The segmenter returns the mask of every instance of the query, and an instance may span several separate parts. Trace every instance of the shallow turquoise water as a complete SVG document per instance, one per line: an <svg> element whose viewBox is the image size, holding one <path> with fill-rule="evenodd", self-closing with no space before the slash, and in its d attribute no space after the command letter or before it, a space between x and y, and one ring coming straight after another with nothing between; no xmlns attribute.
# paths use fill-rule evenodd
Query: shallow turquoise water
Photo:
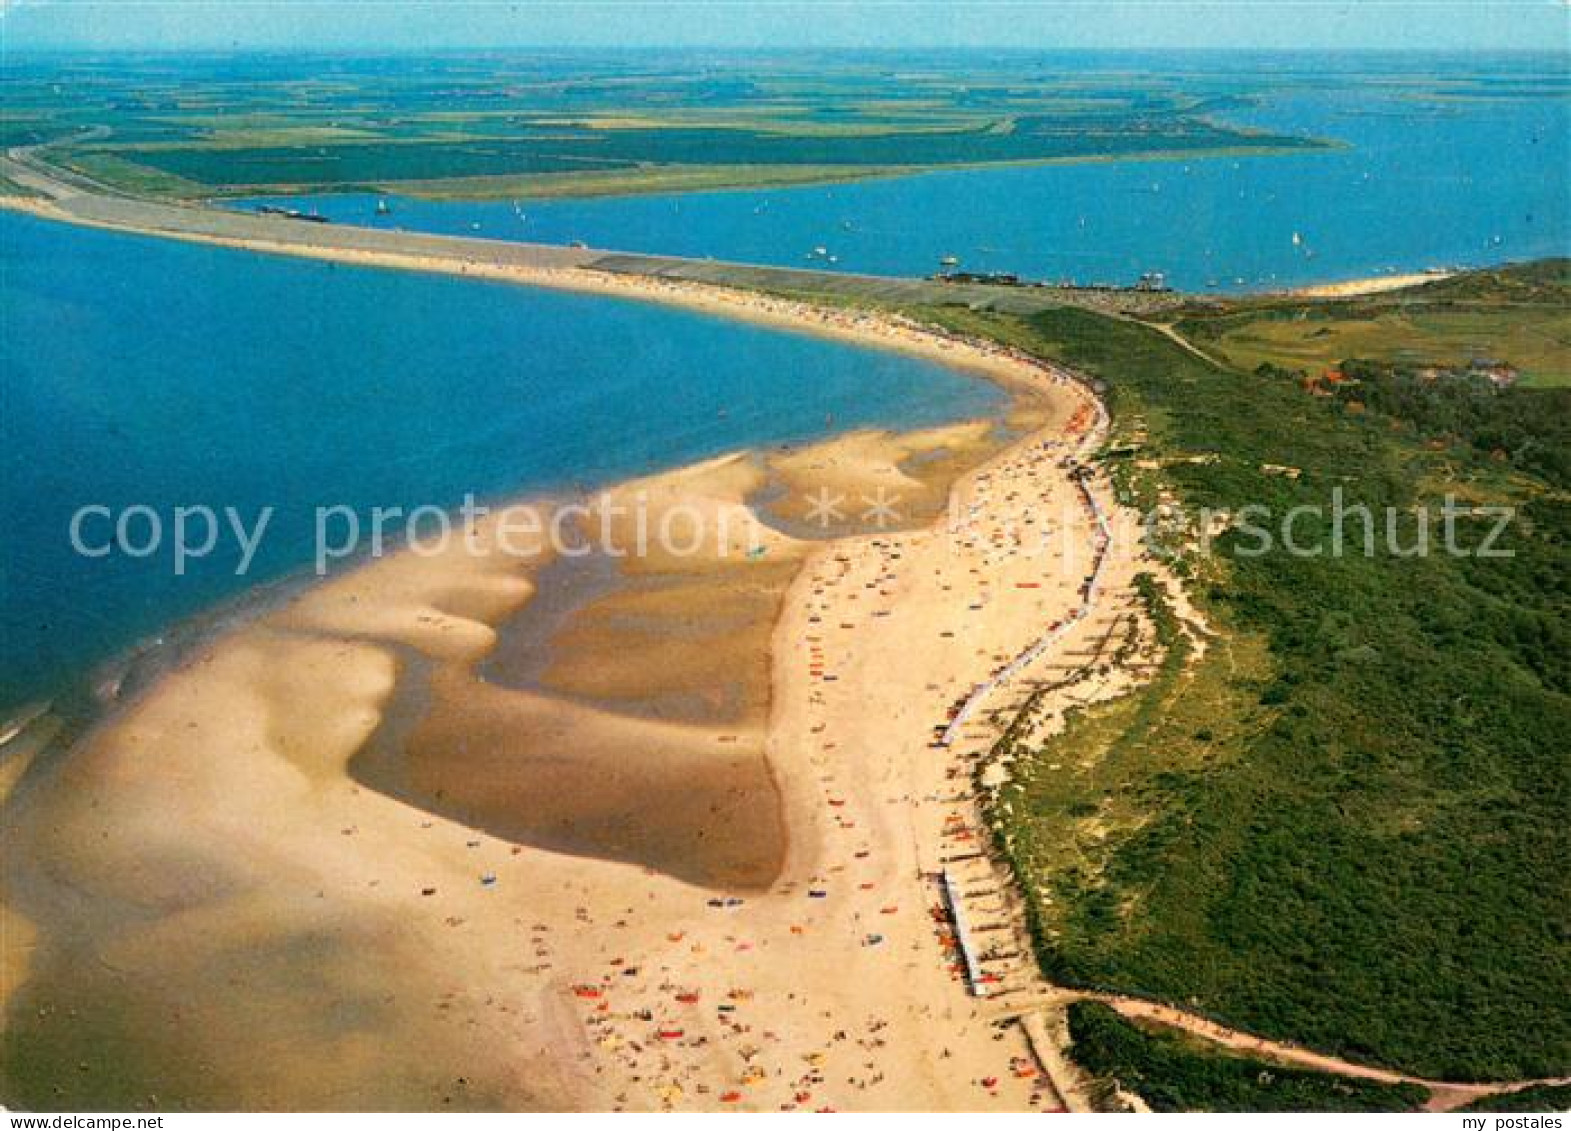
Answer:
<svg viewBox="0 0 1571 1131"><path fill-rule="evenodd" d="M1331 139L1347 148L1285 155L970 170L834 186L573 201L433 202L393 198L393 215L378 218L370 196L294 198L341 222L561 244L579 240L600 248L884 274L919 275L937 271L941 257L957 256L966 270L1010 270L1036 279L1132 283L1142 272L1161 271L1180 289L1238 291L1571 253L1571 100L1560 96L1440 101L1373 92L1351 80L1317 92L1281 94L1254 111L1226 113L1228 122ZM820 246L836 263L811 255Z"/></svg>
<svg viewBox="0 0 1571 1131"><path fill-rule="evenodd" d="M915 359L629 302L442 277L348 268L92 231L0 213L0 335L3 351L4 469L0 484L5 543L0 559L0 707L45 692L175 620L313 563L316 506L456 506L467 492L484 499L601 483L741 447L804 440L859 425L922 426L994 411L1004 398L991 384ZM120 508L152 506L168 528L175 505L233 506L243 518L277 507L248 577L235 577L239 544L225 534L212 554L176 577L171 556L83 558L70 546L70 517L84 504ZM108 522L93 520L83 543L96 550L108 535Z"/></svg>

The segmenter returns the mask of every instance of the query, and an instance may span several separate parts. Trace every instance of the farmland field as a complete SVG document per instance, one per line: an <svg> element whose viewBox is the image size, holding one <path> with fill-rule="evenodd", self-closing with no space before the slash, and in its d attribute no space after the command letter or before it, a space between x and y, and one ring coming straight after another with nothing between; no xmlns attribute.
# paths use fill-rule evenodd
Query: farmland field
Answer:
<svg viewBox="0 0 1571 1131"><path fill-rule="evenodd" d="M948 167L1318 148L1320 140L1228 125L1228 112L1248 108L1270 81L1207 73L1139 74L1120 67L1069 70L1048 60L1022 56L994 64L981 84L975 67L916 57L900 70L843 57L786 56L745 68L716 69L678 56L634 68L589 56L499 59L446 57L412 68L395 59L359 58L312 64L261 57L149 58L129 60L33 59L8 64L8 111L0 132L6 145L50 143L54 160L119 189L175 197L416 185L426 195L577 194L814 181Z"/></svg>

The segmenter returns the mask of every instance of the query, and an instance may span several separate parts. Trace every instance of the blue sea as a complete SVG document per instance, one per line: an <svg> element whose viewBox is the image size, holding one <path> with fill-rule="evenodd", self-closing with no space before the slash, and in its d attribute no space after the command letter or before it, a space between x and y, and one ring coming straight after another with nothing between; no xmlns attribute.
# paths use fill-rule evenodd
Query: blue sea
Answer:
<svg viewBox="0 0 1571 1131"><path fill-rule="evenodd" d="M0 338L3 342L4 471L0 483L5 542L0 561L0 707L13 707L82 677L93 665L258 585L312 568L316 506L455 507L468 492L485 501L590 486L744 447L800 441L863 426L920 427L996 411L1004 397L988 383L918 360L638 303L436 276L359 269L92 231L0 212ZM145 558L81 556L70 545L71 516L88 506L153 508L168 535L175 506L233 507L249 523L268 506L277 509L247 577L234 575L241 551L231 536L177 577L168 547ZM95 516L84 529L84 544L97 551L110 535L109 520ZM128 528L137 547L151 529L144 513Z"/></svg>
<svg viewBox="0 0 1571 1131"><path fill-rule="evenodd" d="M1144 272L1163 271L1171 285L1188 291L1240 292L1409 271L1571 254L1571 98L1549 95L1442 99L1388 84L1375 88L1349 74L1311 90L1294 85L1247 109L1230 109L1219 116L1230 124L1332 140L1339 148L1284 154L965 170L830 186L581 200L438 202L391 197L392 215L375 216L375 196L353 195L291 198L346 223L559 244L581 241L600 248L877 274L922 275L938 270L941 258L955 255L966 270L1000 270L1051 281L1132 283Z"/></svg>

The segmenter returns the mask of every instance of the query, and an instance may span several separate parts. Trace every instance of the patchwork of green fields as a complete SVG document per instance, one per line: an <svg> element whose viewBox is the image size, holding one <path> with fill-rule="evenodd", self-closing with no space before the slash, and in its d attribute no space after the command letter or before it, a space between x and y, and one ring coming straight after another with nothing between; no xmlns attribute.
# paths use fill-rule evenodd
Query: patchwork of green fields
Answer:
<svg viewBox="0 0 1571 1131"><path fill-rule="evenodd" d="M1290 147L1306 144L1294 139L1240 133L1197 121L1131 123L1129 128L1086 129L1071 119L1026 118L1004 133L988 126L940 132L928 130L835 134L686 127L564 129L512 137L476 137L459 141L348 143L259 148L200 147L120 150L123 157L207 186L384 184L392 181L659 166L701 167L717 164L883 168L1022 162L1227 148Z"/></svg>
<svg viewBox="0 0 1571 1131"><path fill-rule="evenodd" d="M293 60L258 58L59 60L12 66L0 136L6 145L53 142L55 159L117 188L175 196L420 185L422 192L491 195L499 181L538 192L637 191L646 184L736 184L783 183L952 166L1314 147L1316 139L1268 134L1224 124L1227 111L1248 106L1258 92L1237 76L1137 74L1124 70L1070 72L1021 58L978 65L926 61L898 69L867 62L806 57L751 61L744 69L657 58L641 68L585 56L524 59L436 58L414 68L393 59Z"/></svg>

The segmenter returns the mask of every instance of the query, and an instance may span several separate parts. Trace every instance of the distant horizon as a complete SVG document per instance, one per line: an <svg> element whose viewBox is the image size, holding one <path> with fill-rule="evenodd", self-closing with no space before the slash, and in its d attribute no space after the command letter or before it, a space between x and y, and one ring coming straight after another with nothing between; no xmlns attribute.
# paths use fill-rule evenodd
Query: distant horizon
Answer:
<svg viewBox="0 0 1571 1131"><path fill-rule="evenodd" d="M554 0L449 0L230 0L0 0L0 52L211 52L392 54L556 50L657 51L667 50L822 51L1196 52L1450 54L1529 54L1571 58L1571 28L1568 0L955 0Z"/></svg>
<svg viewBox="0 0 1571 1131"><path fill-rule="evenodd" d="M249 56L430 57L449 56L510 56L539 54L590 55L706 54L743 56L844 55L900 57L940 53L1033 56L1100 56L1105 57L1167 55L1294 56L1511 57L1571 60L1571 52L1532 47L1367 47L1345 48L1316 47L1174 46L1116 47L1025 47L1005 45L919 46L821 46L793 45L769 47L713 44L651 43L638 45L586 44L447 45L428 48L413 45L275 46L203 46L169 47L58 45L6 47L0 55Z"/></svg>

